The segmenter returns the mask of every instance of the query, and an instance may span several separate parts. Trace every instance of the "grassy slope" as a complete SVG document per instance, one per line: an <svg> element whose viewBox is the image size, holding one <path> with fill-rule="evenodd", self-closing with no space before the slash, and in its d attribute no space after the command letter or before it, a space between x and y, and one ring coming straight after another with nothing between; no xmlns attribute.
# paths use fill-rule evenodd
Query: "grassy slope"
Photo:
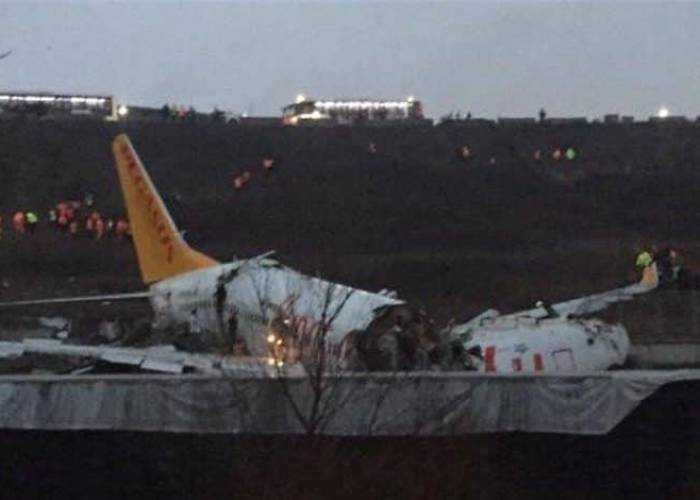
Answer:
<svg viewBox="0 0 700 500"><path fill-rule="evenodd" d="M630 278L633 245L672 241L687 245L692 263L700 230L700 199L695 195L698 126L669 126L501 127L457 125L437 128L335 129L245 128L224 125L71 123L0 121L0 209L6 217L17 207L45 210L52 202L93 192L104 213L123 212L108 141L119 131L127 130L175 217L192 242L220 259L255 254L274 248L286 262L307 271L370 289L395 288L405 297L424 303L439 320L462 319L492 305L506 310L526 306L539 298L559 299L614 286ZM9 296L135 289L140 286L132 251L128 246L83 241L71 242L43 231L31 240L17 241L8 237L0 246L0 274L10 281ZM639 332L662 329L681 335L688 331L693 300L685 296L628 306L623 320ZM573 144L580 152L576 162L532 161L531 154L536 147L546 151ZM231 188L232 175L247 169L254 173L251 183L240 193ZM273 154L279 161L275 171L267 175L258 168L261 157ZM468 162L457 160L454 149L468 143L473 155ZM377 155L368 154L369 141L376 143ZM653 309L656 324L645 316Z"/></svg>

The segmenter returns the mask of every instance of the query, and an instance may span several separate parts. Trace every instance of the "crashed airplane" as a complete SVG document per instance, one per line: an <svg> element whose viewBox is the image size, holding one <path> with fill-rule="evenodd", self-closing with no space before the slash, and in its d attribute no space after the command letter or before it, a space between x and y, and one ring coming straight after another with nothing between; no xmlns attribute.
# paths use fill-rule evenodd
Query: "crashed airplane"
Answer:
<svg viewBox="0 0 700 500"><path fill-rule="evenodd" d="M304 275L269 258L269 254L223 264L191 248L181 236L128 137L122 134L113 140L113 150L122 191L130 222L134 245L143 281L150 288L144 292L39 300L18 301L2 303L0 307L32 305L149 299L155 316L154 328L173 332L182 327L205 337L207 345L229 351L232 345L241 344L244 354L268 360L271 350L278 350L283 341L280 334L291 329L301 337L301 344L309 344L321 331L333 355L341 356L342 340L348 332L364 330L373 321L393 308L403 306L403 302L386 294L369 292ZM108 361L108 347L85 354L90 357L96 352ZM16 354L22 347L3 343L5 351ZM42 344L33 343L30 352L41 352ZM53 346L50 353L61 351ZM160 352L161 358L170 356Z"/></svg>
<svg viewBox="0 0 700 500"><path fill-rule="evenodd" d="M469 322L438 333L425 313L386 293L372 293L301 274L270 258L270 254L223 264L189 246L181 236L128 137L122 134L113 140L113 150L142 279L149 288L143 292L0 303L0 308L31 305L132 300L149 300L154 313L154 328L172 333L185 330L216 353L185 353L168 348L146 349L104 346L96 347L68 345L55 341L0 342L0 357L17 356L26 353L81 357L160 372L215 371L251 373L251 360L260 360L270 368L293 365L307 353L321 352L334 368L358 371L430 369L440 365L464 368L449 351L449 342L462 346L467 368L490 372L545 372L602 370L624 363L629 344L625 330L619 325L608 325L599 320L578 318L611 303L654 289L657 281L654 265L646 270L641 283L563 303L505 316L489 311ZM224 355L231 352L248 357Z"/></svg>

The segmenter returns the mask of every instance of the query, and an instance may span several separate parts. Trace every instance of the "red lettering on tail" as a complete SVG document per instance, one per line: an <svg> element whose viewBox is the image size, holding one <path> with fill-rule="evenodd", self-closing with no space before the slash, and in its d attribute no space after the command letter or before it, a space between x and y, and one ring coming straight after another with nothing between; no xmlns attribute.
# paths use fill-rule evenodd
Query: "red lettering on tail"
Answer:
<svg viewBox="0 0 700 500"><path fill-rule="evenodd" d="M174 246L172 241L167 232L167 227L162 221L162 216L157 205L155 196L149 191L149 187L144 178L138 173L136 160L128 146L124 143L120 149L125 158L128 173L137 191L146 204L147 211L149 215L152 227L155 229L159 241L166 251L166 258L168 262L173 262Z"/></svg>

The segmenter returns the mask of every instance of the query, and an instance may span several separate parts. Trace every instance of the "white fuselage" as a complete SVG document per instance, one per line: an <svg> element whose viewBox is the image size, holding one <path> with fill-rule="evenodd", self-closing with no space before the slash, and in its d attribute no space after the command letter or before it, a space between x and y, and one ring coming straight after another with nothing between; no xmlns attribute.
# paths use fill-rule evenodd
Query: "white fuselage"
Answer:
<svg viewBox="0 0 700 500"><path fill-rule="evenodd" d="M151 301L155 316L155 326L161 330L192 323L193 314L202 330L219 333L225 341L230 318L235 315L237 335L245 342L251 354L258 356L268 356L267 329L271 320L276 317L293 318L295 328L299 334L314 335L325 323L324 332L329 342L338 344L348 332L366 328L375 317L375 310L382 307L402 304L403 302L380 295L304 275L269 259L249 259L198 270L161 281L151 287Z"/></svg>
<svg viewBox="0 0 700 500"><path fill-rule="evenodd" d="M501 321L497 320L475 330L464 344L465 348L476 355L469 356L479 371L512 373L521 372L580 372L605 370L615 366L621 366L626 360L630 344L626 331L621 325L612 325L597 319L570 319L556 318L539 320L523 317Z"/></svg>

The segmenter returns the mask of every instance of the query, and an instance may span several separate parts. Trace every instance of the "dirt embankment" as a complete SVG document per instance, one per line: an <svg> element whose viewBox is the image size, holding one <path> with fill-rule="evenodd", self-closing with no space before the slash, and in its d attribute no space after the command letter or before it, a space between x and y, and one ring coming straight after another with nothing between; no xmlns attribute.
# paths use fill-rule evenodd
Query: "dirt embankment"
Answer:
<svg viewBox="0 0 700 500"><path fill-rule="evenodd" d="M17 238L6 230L13 209L35 209L43 215L53 202L94 193L97 207L113 216L123 212L109 144L114 135L126 130L177 220L193 244L223 260L276 249L282 260L305 271L370 289L394 288L404 297L423 303L442 321L454 316L461 320L491 305L505 310L528 306L539 298L558 299L612 287L629 279L635 244L673 242L685 246L690 265L700 256L700 198L697 193L700 125L661 124L562 126L495 126L468 123L428 128L259 128L212 124L0 121L0 212L5 217L6 234L0 245L0 274L10 286L2 290L3 297L136 289L141 285L130 246L111 241L72 241L51 231L42 220L34 238ZM672 316L660 306L625 306L667 317L689 317L693 301L685 296L676 299ZM253 177L242 191L233 190L233 176L248 169ZM552 151L571 146L577 150L576 160L553 160ZM269 155L277 160L272 172L262 171L261 160ZM466 144L471 151L468 160L457 157L456 150ZM543 153L540 162L532 157L537 148ZM689 329L687 322L677 328L679 333ZM638 328L649 328L645 319Z"/></svg>

